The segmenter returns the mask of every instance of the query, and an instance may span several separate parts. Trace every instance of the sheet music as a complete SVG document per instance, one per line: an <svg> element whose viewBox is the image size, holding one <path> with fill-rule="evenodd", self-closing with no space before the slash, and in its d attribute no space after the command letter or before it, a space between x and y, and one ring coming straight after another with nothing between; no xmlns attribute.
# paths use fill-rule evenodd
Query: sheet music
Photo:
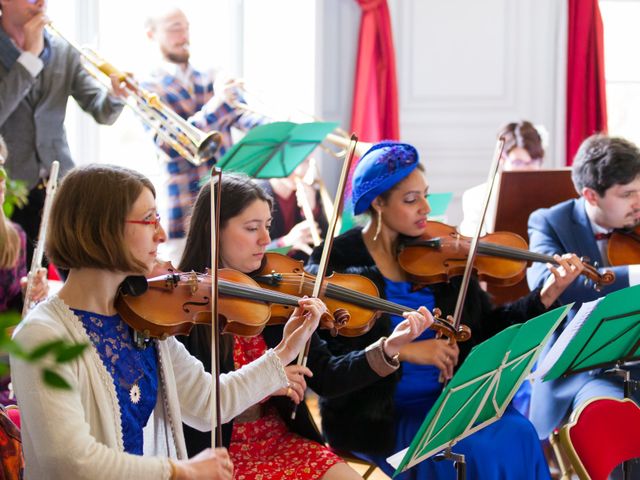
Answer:
<svg viewBox="0 0 640 480"><path fill-rule="evenodd" d="M567 325L553 345L541 363L539 363L537 369L527 377L530 380L538 380L545 376L558 360L567 347L571 340L573 339L584 323L589 317L598 304L605 296L592 301L583 303L579 310L573 318Z"/></svg>
<svg viewBox="0 0 640 480"><path fill-rule="evenodd" d="M393 468L397 469L407 452L409 448L409 447L406 448L394 454L386 459L386 460Z"/></svg>

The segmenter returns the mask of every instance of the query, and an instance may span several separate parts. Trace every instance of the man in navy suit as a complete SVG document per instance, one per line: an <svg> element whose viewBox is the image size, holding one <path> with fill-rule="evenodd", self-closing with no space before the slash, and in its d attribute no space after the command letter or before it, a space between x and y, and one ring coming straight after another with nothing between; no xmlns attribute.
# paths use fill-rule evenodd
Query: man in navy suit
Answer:
<svg viewBox="0 0 640 480"><path fill-rule="evenodd" d="M572 169L572 179L580 198L563 202L550 208L540 209L531 214L528 224L531 251L547 254L573 252L582 257L588 257L594 266L613 270L616 276L616 282L597 291L581 279L576 280L564 292L560 298L563 303L577 302L570 314L571 318L583 302L590 301L616 290L640 283L640 265L609 267L606 251L609 235L613 229L631 227L640 222L640 150L632 143L623 139L595 134L584 141L577 152ZM547 438L554 428L563 422L572 411L589 399L598 396L612 396L622 398L623 392L621 380L604 374L601 370L577 374L563 379L546 382L537 381L533 384L530 417L541 438ZM528 284L532 289L544 282L549 273L544 264L533 264L527 273ZM556 332L542 353L543 357L560 332Z"/></svg>

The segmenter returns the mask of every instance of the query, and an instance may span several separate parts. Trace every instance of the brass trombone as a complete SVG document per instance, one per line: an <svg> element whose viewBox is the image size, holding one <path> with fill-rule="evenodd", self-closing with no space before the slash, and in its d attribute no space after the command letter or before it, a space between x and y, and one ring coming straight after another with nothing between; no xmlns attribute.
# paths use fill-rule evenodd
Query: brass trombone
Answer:
<svg viewBox="0 0 640 480"><path fill-rule="evenodd" d="M337 152L324 146L322 146L325 151L337 158L343 158L346 156L350 142L350 138L347 133L340 129L336 129L335 133L331 133L326 136L325 140L335 146L336 146L342 149ZM373 143L361 142L357 142L355 149L355 156L362 157L373 145Z"/></svg>
<svg viewBox="0 0 640 480"><path fill-rule="evenodd" d="M332 156L339 159L346 157L348 147L350 143L350 134L340 128L336 128L333 133L328 134L324 140L328 143L340 149L336 151L324 143L320 143L320 148ZM251 113L258 114L276 120L283 120L274 118L272 113L267 112L267 108L261 110L252 105L251 107L245 103L236 101L233 106L238 109ZM238 81L235 86L256 99L261 103L268 107L267 102L263 101L260 95L251 90L247 89L244 82ZM355 156L360 157L370 149L373 144L365 142L358 142L355 151ZM298 109L294 110L303 116L308 117L310 121L324 121L316 116Z"/></svg>
<svg viewBox="0 0 640 480"><path fill-rule="evenodd" d="M85 66L91 75L107 88L111 89L110 76L115 75L124 86L129 95L126 102L148 127L156 132L158 137L179 153L184 158L195 166L199 165L213 157L221 144L222 136L219 131L204 132L193 126L160 100L158 95L145 89L130 75L120 71L105 60L92 49L79 46L64 36L53 24L49 23L46 27L77 51L86 62Z"/></svg>

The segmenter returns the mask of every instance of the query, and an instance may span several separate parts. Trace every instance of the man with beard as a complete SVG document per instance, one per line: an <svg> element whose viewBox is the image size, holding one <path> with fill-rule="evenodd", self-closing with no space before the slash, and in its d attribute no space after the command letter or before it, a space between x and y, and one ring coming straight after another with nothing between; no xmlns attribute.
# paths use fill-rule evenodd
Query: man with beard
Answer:
<svg viewBox="0 0 640 480"><path fill-rule="evenodd" d="M158 94L161 100L187 121L206 133L217 129L222 135L222 141L216 156L220 158L232 144L231 126L245 131L265 122L265 118L237 107L240 97L236 82L232 79L222 78L213 71L199 71L190 64L189 35L189 21L182 10L174 6L164 6L146 21L147 36L158 45L163 61L143 84L145 88ZM156 143L166 161L168 176L168 239L165 254L169 259L178 261L184 248L187 218L200 188L202 178L208 175L217 159L213 158L198 166L194 165L156 136Z"/></svg>
<svg viewBox="0 0 640 480"><path fill-rule="evenodd" d="M33 248L37 238L45 195L43 184L48 179L52 161L59 160L62 175L74 165L67 141L64 123L68 98L72 96L81 108L102 124L113 124L123 109L124 102L115 96L125 95L114 75L112 79L112 87L116 95L111 95L85 69L81 63L80 54L62 39L44 30L49 20L46 15L47 2L43 0L0 0L0 129L0 133L4 138L11 154L7 160L6 169L11 178L25 182L30 191L27 205L14 211L12 220L22 226L27 236L27 265L30 265Z"/></svg>
<svg viewBox="0 0 640 480"><path fill-rule="evenodd" d="M610 233L615 229L634 227L640 220L640 150L632 143L624 139L598 134L587 138L578 149L572 168L572 179L580 198L563 202L550 208L537 210L531 214L528 224L531 251L547 254L574 252L579 256L588 257L593 265L613 270L616 276L615 282L598 291L581 279L575 280L559 298L563 303L576 302L570 314L571 318L583 302L590 301L616 290L640 283L640 265L608 267L607 246ZM535 382L533 386L530 416L541 438L547 438L554 428L567 418L568 414L592 398L600 396L623 397L623 388L621 380L600 371L591 371L548 382ZM544 264L534 264L528 269L527 276L529 285L532 289L542 284L549 273ZM556 332L542 353L543 357L558 336Z"/></svg>

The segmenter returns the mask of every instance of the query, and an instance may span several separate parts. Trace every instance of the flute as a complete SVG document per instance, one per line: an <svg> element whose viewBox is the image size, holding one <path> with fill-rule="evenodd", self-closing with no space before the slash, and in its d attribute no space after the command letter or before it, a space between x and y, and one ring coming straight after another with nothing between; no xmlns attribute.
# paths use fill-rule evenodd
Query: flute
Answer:
<svg viewBox="0 0 640 480"><path fill-rule="evenodd" d="M38 270L42 268L42 263L50 213L53 200L57 188L57 184L59 169L59 162L55 160L52 164L49 179L46 186L46 194L43 208L42 219L39 229L37 244L32 258L31 265L27 278L27 285L25 291L22 315L23 319L32 307L32 293L34 280L37 274Z"/></svg>

